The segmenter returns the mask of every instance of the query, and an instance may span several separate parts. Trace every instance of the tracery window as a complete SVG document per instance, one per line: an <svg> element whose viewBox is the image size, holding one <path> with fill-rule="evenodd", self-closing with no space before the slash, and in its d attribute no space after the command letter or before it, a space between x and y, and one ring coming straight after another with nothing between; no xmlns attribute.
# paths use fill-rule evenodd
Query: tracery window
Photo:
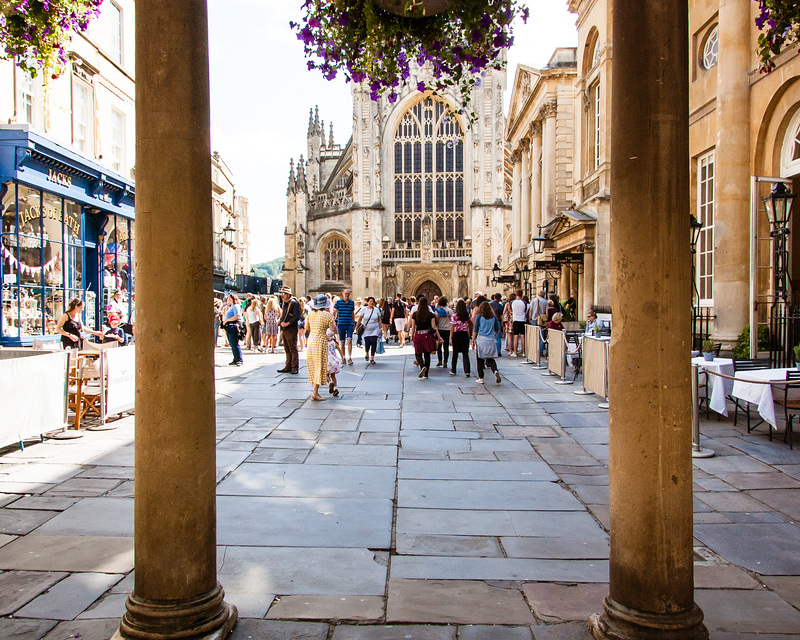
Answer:
<svg viewBox="0 0 800 640"><path fill-rule="evenodd" d="M702 61L702 67L707 70L712 68L717 63L719 50L718 33L718 28L716 25L709 34L704 43Z"/></svg>
<svg viewBox="0 0 800 640"><path fill-rule="evenodd" d="M419 242L421 238L423 217L430 216L434 242L459 241L464 239L464 152L463 133L457 120L450 112L445 102L436 98L426 98L409 109L402 118L395 133L394 156L394 198L395 243Z"/></svg>
<svg viewBox="0 0 800 640"><path fill-rule="evenodd" d="M324 277L325 281L350 282L350 266L351 254L349 242L339 237L334 237L327 242L322 252Z"/></svg>

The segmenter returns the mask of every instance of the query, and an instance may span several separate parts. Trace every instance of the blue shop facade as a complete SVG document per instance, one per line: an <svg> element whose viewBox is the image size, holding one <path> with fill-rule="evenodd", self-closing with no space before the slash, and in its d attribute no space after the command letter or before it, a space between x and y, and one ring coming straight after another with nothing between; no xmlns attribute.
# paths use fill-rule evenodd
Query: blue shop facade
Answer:
<svg viewBox="0 0 800 640"><path fill-rule="evenodd" d="M106 317L110 299L117 291L121 292L124 321L132 321L135 288L133 262L135 236L134 215L135 184L21 125L0 126L0 212L3 218L0 233L0 281L2 285L2 313L0 317L0 346L29 346L36 337L54 335L56 324L71 299L80 298L85 302L83 323L99 330Z"/></svg>

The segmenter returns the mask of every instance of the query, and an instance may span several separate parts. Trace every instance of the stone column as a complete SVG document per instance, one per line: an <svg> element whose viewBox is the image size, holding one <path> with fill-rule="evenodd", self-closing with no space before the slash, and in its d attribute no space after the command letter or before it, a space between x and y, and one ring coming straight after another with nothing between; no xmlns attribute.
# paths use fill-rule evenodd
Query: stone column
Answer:
<svg viewBox="0 0 800 640"><path fill-rule="evenodd" d="M521 146L522 157L521 164L521 170L522 174L521 181L521 236L520 247L526 247L530 244L531 198L530 143L529 139L523 139Z"/></svg>
<svg viewBox="0 0 800 640"><path fill-rule="evenodd" d="M688 53L688 6L685 0L617 0L614 5L614 65L611 119L611 188L615 198L610 230L612 305L614 312L614 329L610 355L610 592L603 602L604 613L590 617L590 629L597 640L707 640L702 613L693 600L691 401L689 374L690 329L688 319L691 285L689 234ZM644 317L659 317L659 323L641 322Z"/></svg>
<svg viewBox="0 0 800 640"><path fill-rule="evenodd" d="M512 154L511 159L513 163L512 186L512 253L518 251L521 243L521 218L522 204L521 181L522 177L521 164L521 153L516 149Z"/></svg>
<svg viewBox="0 0 800 640"><path fill-rule="evenodd" d="M137 321L135 480L135 584L116 638L143 640L188 638L219 639L226 637L236 621L236 609L223 601L224 593L216 577L215 451L215 395L211 305L212 275L212 223L207 12L205 0L138 0L136 28L137 107L136 111L137 155L136 231Z"/></svg>
<svg viewBox="0 0 800 640"><path fill-rule="evenodd" d="M578 319L585 320L585 316L595 303L594 289L595 277L595 260L594 247L586 248L584 254L584 259L581 298L581 313L584 315Z"/></svg>
<svg viewBox="0 0 800 640"><path fill-rule="evenodd" d="M542 107L543 137L542 178L542 212L543 224L547 224L555 217L556 195L556 101L552 100Z"/></svg>
<svg viewBox="0 0 800 640"><path fill-rule="evenodd" d="M541 186L542 182L541 169L539 158L541 154L542 144L542 129L541 122L538 121L531 124L530 128L531 140L531 194L530 198L531 206L531 236L535 236L539 234L539 225L543 225L542 216L542 191Z"/></svg>
<svg viewBox="0 0 800 640"><path fill-rule="evenodd" d="M716 204L714 238L714 299L725 301L725 311L717 314L715 325L715 338L727 341L735 341L741 329L749 324L749 266L750 158L749 133L750 129L749 76L751 50L748 37L741 37L751 31L750 1L744 0L720 0L718 29L719 41L719 56L717 66L717 95L716 108L718 133L715 152L716 174L715 189Z"/></svg>

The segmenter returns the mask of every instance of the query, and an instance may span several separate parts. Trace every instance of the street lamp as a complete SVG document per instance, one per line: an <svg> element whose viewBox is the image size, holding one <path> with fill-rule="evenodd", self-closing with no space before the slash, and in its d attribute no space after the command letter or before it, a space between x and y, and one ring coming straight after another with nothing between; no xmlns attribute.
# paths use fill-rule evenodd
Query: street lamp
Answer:
<svg viewBox="0 0 800 640"><path fill-rule="evenodd" d="M524 283L525 293L531 298L531 293L532 285L529 281L531 274L531 269L526 263L523 267L522 272Z"/></svg>
<svg viewBox="0 0 800 640"><path fill-rule="evenodd" d="M773 275L774 277L775 303L789 303L789 282L788 263L789 259L788 250L788 237L790 233L788 226L791 215L792 204L796 194L791 193L785 183L776 183L773 187L769 195L762 199L771 228L770 234L773 239L774 263Z"/></svg>
<svg viewBox="0 0 800 640"><path fill-rule="evenodd" d="M535 254L540 254L544 252L545 244L547 240L541 233L533 238L533 246Z"/></svg>
<svg viewBox="0 0 800 640"><path fill-rule="evenodd" d="M517 283L521 282L521 273L522 273L518 265L515 266L514 274L515 282Z"/></svg>
<svg viewBox="0 0 800 640"><path fill-rule="evenodd" d="M225 243L232 247L234 246L234 238L235 228L231 224L229 220L227 224L223 229L224 239Z"/></svg>
<svg viewBox="0 0 800 640"><path fill-rule="evenodd" d="M498 264L496 263L495 263L492 269L492 275L493 273L492 281L492 285L496 285L498 281L498 277L500 274L501 270Z"/></svg>
<svg viewBox="0 0 800 640"><path fill-rule="evenodd" d="M694 215L690 214L690 223L691 237L690 241L692 253L695 254L696 252L696 246L699 240L700 235L703 225Z"/></svg>

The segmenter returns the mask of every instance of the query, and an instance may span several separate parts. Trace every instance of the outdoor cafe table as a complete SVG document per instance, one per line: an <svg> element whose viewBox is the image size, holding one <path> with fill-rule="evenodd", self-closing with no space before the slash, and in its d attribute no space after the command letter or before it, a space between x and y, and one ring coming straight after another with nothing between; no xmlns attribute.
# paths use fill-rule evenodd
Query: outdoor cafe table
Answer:
<svg viewBox="0 0 800 640"><path fill-rule="evenodd" d="M709 407L714 411L724 416L728 415L726 404L726 397L732 393L733 385L733 380L728 379L713 375L708 374L708 392L710 395ZM713 361L707 361L701 356L692 358L691 363L698 365L702 369L729 376L733 376L734 372L733 363L733 359L715 357Z"/></svg>
<svg viewBox="0 0 800 640"><path fill-rule="evenodd" d="M789 368L769 369L737 372L731 395L735 398L749 402L757 406L759 415L774 428L776 427L776 419L774 401L774 393L783 395L784 391L784 385L756 384L749 383L748 380L759 381L781 381L786 380L786 371L796 371L796 367Z"/></svg>

